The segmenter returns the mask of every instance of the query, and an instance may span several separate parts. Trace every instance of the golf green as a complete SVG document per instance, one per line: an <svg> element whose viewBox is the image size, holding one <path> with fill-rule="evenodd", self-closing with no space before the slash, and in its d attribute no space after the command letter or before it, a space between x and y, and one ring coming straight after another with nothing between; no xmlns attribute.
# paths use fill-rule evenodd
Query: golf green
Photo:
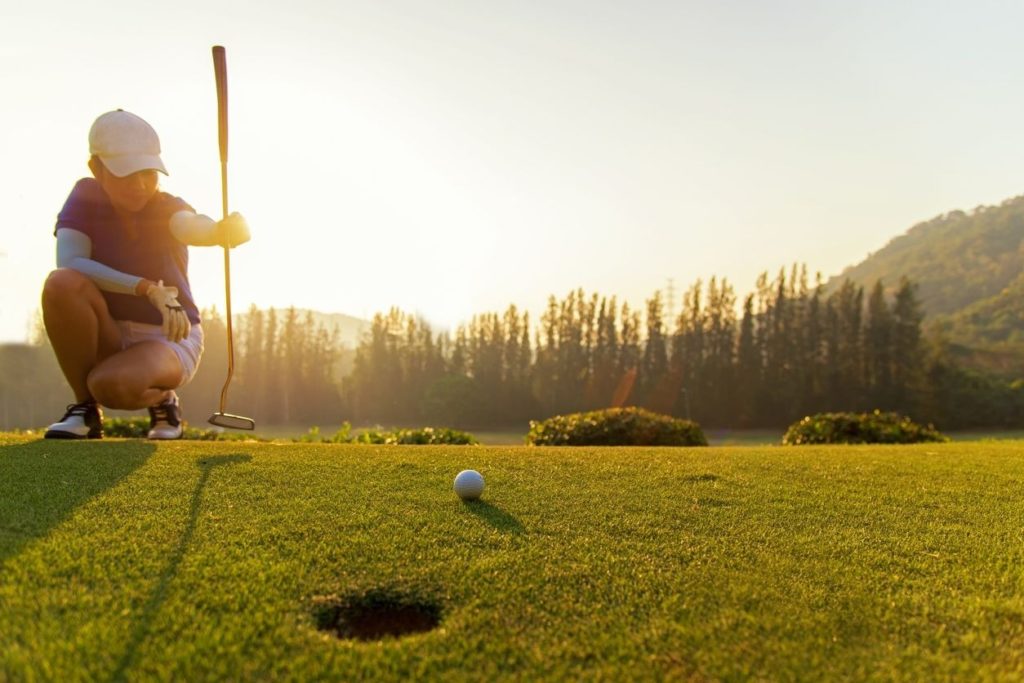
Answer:
<svg viewBox="0 0 1024 683"><path fill-rule="evenodd" d="M1024 668L1024 441L968 442L894 447L573 448L373 446L232 442L51 442L0 434L0 680L643 680L1021 680ZM404 603L409 613L434 617L409 636L356 638L343 624L350 602L372 610ZM487 485L480 503L463 503L452 492L453 477L467 467L482 472Z"/></svg>

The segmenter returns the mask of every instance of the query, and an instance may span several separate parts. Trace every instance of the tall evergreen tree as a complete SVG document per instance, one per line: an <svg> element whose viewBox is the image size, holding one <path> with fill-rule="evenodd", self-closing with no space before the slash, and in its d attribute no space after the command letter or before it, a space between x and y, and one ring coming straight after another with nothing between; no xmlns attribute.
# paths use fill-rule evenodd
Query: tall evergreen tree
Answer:
<svg viewBox="0 0 1024 683"><path fill-rule="evenodd" d="M856 285L851 280L845 280L837 292L830 297L834 302L837 348L834 360L838 376L837 396L841 410L861 410L865 408L863 359L863 333L862 324L864 303L863 288Z"/></svg>
<svg viewBox="0 0 1024 683"><path fill-rule="evenodd" d="M924 355L921 334L921 324L923 317L920 303L916 295L916 286L906 277L902 277L895 295L892 310L892 371L893 403L909 413L915 412L919 407L919 397L923 393Z"/></svg>
<svg viewBox="0 0 1024 683"><path fill-rule="evenodd" d="M640 364L641 356L640 345L641 341L640 334L641 322L639 313L631 310L628 303L624 303L621 310L621 326L616 388L613 394L613 405L619 406L636 404L636 397L634 391Z"/></svg>
<svg viewBox="0 0 1024 683"><path fill-rule="evenodd" d="M648 407L658 412L671 412L675 401L675 393L667 383L668 365L668 354L663 319L663 306L661 298L661 292L657 291L646 303L646 334L639 372L637 393L640 401Z"/></svg>
<svg viewBox="0 0 1024 683"><path fill-rule="evenodd" d="M264 380L263 385L263 398L259 402L267 416L267 421L273 424L278 424L284 422L283 403L286 381L282 360L280 340L281 335L279 325L277 311L273 307L267 312L264 339L265 347L263 369Z"/></svg>
<svg viewBox="0 0 1024 683"><path fill-rule="evenodd" d="M262 403L264 397L266 376L264 372L265 360L264 329L264 313L253 304L244 319L244 325L240 325L239 329L244 331L245 344L240 347L243 362L239 362L241 379L244 391L239 402L246 410L245 414L262 417L264 410Z"/></svg>
<svg viewBox="0 0 1024 683"><path fill-rule="evenodd" d="M727 425L734 423L736 396L734 375L736 348L736 315L735 311L736 297L731 285L724 278L720 284L715 276L709 282L705 311L706 331L704 368L707 409L706 419L708 424Z"/></svg>
<svg viewBox="0 0 1024 683"><path fill-rule="evenodd" d="M865 332L865 378L872 408L887 410L897 407L893 391L893 360L892 356L893 346L893 321L885 296L884 284L881 280L877 280L868 299Z"/></svg>
<svg viewBox="0 0 1024 683"><path fill-rule="evenodd" d="M559 386L562 381L561 368L559 362L559 308L557 300L554 296L550 296L545 310L541 318L541 326L537 332L536 347L536 360L533 377L534 394L540 402L545 413L554 414L558 412Z"/></svg>
<svg viewBox="0 0 1024 683"><path fill-rule="evenodd" d="M742 317L740 323L736 362L737 386L738 395L737 402L738 412L737 416L738 426L749 427L757 425L757 399L761 391L762 359L756 343L755 334L754 294L748 294L744 300Z"/></svg>
<svg viewBox="0 0 1024 683"><path fill-rule="evenodd" d="M827 366L826 361L826 341L825 337L826 319L823 303L823 291L824 287L821 274L817 272L815 286L808 301L806 317L806 330L804 356L809 367L805 386L804 397L801 412L805 415L815 412L816 408L824 404Z"/></svg>
<svg viewBox="0 0 1024 683"><path fill-rule="evenodd" d="M597 331L593 354L591 379L587 394L587 408L592 409L604 408L612 404L616 387L619 381L619 338L616 320L618 312L616 297L609 299L602 297L599 305L597 317Z"/></svg>
<svg viewBox="0 0 1024 683"><path fill-rule="evenodd" d="M704 415L704 349L705 321L702 306L703 283L699 279L684 294L682 311L676 323L676 330L673 336L671 360L673 380L678 384L677 406L676 412L686 414L693 419L700 420Z"/></svg>

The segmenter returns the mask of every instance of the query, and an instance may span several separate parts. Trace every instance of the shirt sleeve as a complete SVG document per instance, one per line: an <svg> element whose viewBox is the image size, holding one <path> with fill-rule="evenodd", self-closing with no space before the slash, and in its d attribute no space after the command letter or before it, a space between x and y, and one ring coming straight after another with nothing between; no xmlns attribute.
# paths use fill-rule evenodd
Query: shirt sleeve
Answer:
<svg viewBox="0 0 1024 683"><path fill-rule="evenodd" d="M134 294L137 286L142 278L118 271L91 259L91 241L88 235L74 229L61 227L57 231L57 267L70 268L90 278L102 290L125 294Z"/></svg>
<svg viewBox="0 0 1024 683"><path fill-rule="evenodd" d="M79 231L93 239L97 221L97 214L103 198L98 194L103 192L97 180L90 178L83 178L76 183L58 215L54 231L55 236L59 228L68 228Z"/></svg>
<svg viewBox="0 0 1024 683"><path fill-rule="evenodd" d="M191 246L214 246L218 244L218 223L208 216L195 214L190 211L180 211L172 215L170 222L171 233L180 243Z"/></svg>
<svg viewBox="0 0 1024 683"><path fill-rule="evenodd" d="M165 221L169 230L171 217L178 213L184 211L192 213L197 213L187 202L179 197L171 195L163 192L160 198L159 210L160 220Z"/></svg>

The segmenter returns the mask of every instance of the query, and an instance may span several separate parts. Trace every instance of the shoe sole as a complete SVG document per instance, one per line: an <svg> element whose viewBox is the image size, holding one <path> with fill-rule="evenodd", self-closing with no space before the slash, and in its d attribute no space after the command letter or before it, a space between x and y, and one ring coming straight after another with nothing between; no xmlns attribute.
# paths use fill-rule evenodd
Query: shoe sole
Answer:
<svg viewBox="0 0 1024 683"><path fill-rule="evenodd" d="M45 439L79 440L92 439L102 439L103 435L102 432L96 433L91 432L84 435L75 434L70 432L54 431L47 431L44 435Z"/></svg>
<svg viewBox="0 0 1024 683"><path fill-rule="evenodd" d="M183 438L183 434L179 434L179 435L172 437L148 436L147 437L148 440L179 440Z"/></svg>

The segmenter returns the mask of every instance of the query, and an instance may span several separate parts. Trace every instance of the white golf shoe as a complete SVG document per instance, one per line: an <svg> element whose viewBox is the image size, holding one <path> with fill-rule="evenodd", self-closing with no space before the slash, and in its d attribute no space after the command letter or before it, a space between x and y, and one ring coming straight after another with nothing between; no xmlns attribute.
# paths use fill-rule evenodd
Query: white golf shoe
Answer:
<svg viewBox="0 0 1024 683"><path fill-rule="evenodd" d="M102 418L102 410L93 400L81 403L68 405L64 416L60 421L52 424L47 429L44 438L51 439L97 439L103 437Z"/></svg>
<svg viewBox="0 0 1024 683"><path fill-rule="evenodd" d="M163 440L180 439L183 434L183 422L181 418L181 411L177 396L172 390L169 397L162 402L148 409L151 419L151 425L148 435L149 439Z"/></svg>

